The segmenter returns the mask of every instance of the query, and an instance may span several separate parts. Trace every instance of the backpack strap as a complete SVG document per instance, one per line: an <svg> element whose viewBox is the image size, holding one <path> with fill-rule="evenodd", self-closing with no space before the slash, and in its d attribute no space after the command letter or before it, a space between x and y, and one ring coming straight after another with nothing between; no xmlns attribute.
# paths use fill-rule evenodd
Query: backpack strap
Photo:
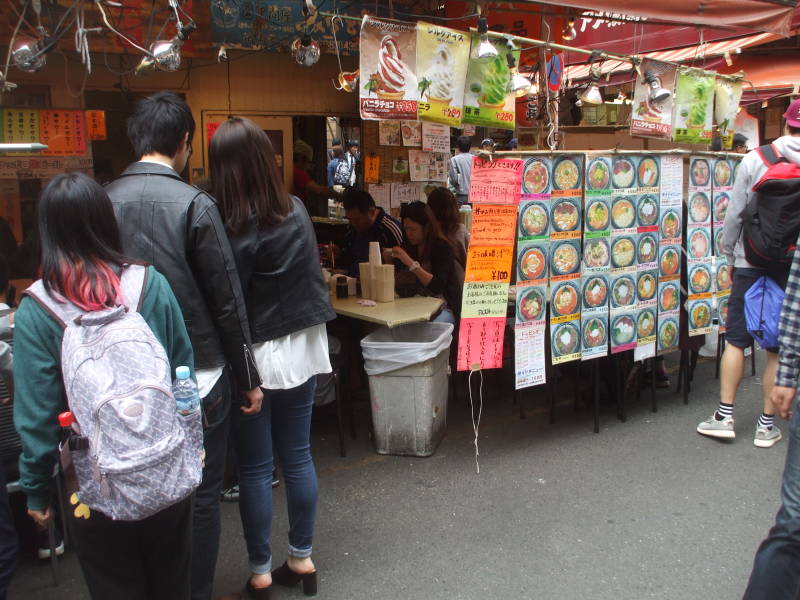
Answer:
<svg viewBox="0 0 800 600"><path fill-rule="evenodd" d="M123 301L128 308L139 312L142 305L148 277L148 267L143 265L124 265L120 278L120 282Z"/></svg>
<svg viewBox="0 0 800 600"><path fill-rule="evenodd" d="M39 304L62 328L66 328L67 324L84 314L79 308L64 298L59 294L46 289L41 279L33 283L23 294L28 296Z"/></svg>
<svg viewBox="0 0 800 600"><path fill-rule="evenodd" d="M774 145L773 143L756 148L756 151L766 166L769 167L781 162L787 162Z"/></svg>

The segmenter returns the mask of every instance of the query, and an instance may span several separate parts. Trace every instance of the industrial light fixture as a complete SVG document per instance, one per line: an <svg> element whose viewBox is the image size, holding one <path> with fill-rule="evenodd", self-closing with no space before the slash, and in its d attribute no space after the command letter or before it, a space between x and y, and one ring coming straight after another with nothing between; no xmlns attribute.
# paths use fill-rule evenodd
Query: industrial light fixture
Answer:
<svg viewBox="0 0 800 600"><path fill-rule="evenodd" d="M488 19L484 16L480 16L478 20L478 31L480 42L477 51L477 58L481 60L490 60L496 58L498 55L498 51L492 42L490 42L488 34Z"/></svg>
<svg viewBox="0 0 800 600"><path fill-rule="evenodd" d="M591 79L586 89L580 94L579 99L582 103L593 104L603 104L603 97L599 87L600 71L599 67L592 65L590 72Z"/></svg>
<svg viewBox="0 0 800 600"><path fill-rule="evenodd" d="M46 55L43 50L44 38L35 39L24 35L16 39L12 48L11 57L13 63L16 68L26 72L33 73L38 71L44 67L46 63Z"/></svg>
<svg viewBox="0 0 800 600"><path fill-rule="evenodd" d="M575 20L573 16L570 16L567 22L562 31L561 38L566 41L571 41L575 39L577 35L577 32L575 28Z"/></svg>
<svg viewBox="0 0 800 600"><path fill-rule="evenodd" d="M292 53L297 63L304 66L310 67L317 63L321 54L319 43L311 38L310 34L305 34L300 38L295 39L291 47Z"/></svg>
<svg viewBox="0 0 800 600"><path fill-rule="evenodd" d="M660 78L651 71L647 71L644 76L645 82L650 86L649 97L651 102L660 103L666 100L672 96L672 92L662 87Z"/></svg>
<svg viewBox="0 0 800 600"><path fill-rule="evenodd" d="M522 97L527 95L531 88L531 80L519 74L514 53L517 49L512 40L509 37L507 44L508 51L506 55L508 68L511 76L509 82L508 91L518 97Z"/></svg>
<svg viewBox="0 0 800 600"><path fill-rule="evenodd" d="M179 13L184 11L180 8L177 0L169 0L169 4L173 11L176 21L177 33L171 40L158 40L149 45L148 54L142 58L134 71L137 75L144 71L154 68L164 71L175 71L179 69L181 64L181 48L183 44L197 27L193 20L184 13L189 19L185 25L182 21Z"/></svg>

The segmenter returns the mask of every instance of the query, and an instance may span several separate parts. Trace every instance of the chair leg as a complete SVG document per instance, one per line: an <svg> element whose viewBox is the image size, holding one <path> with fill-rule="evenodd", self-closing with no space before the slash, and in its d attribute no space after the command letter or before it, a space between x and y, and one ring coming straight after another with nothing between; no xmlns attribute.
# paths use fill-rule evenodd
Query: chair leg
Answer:
<svg viewBox="0 0 800 600"><path fill-rule="evenodd" d="M64 543L65 549L69 546L68 536L67 519L69 514L70 508L68 504L68 500L65 496L63 477L63 473L59 467L59 472L55 475L56 491L57 500L61 516L62 532L62 539Z"/></svg>
<svg viewBox="0 0 800 600"><path fill-rule="evenodd" d="M754 376L756 375L756 358L755 343L751 343L751 375Z"/></svg>
<svg viewBox="0 0 800 600"><path fill-rule="evenodd" d="M594 424L594 433L599 433L599 415L600 407L599 362L600 359L595 359L593 368L594 372L594 396L593 400Z"/></svg>
<svg viewBox="0 0 800 600"><path fill-rule="evenodd" d="M340 450L340 457L346 457L345 440L343 420L340 379L338 371L333 372L335 391L335 396L338 433Z"/></svg>
<svg viewBox="0 0 800 600"><path fill-rule="evenodd" d="M656 361L655 357L650 359L651 365L651 378L650 382L651 388L651 412L656 413L658 409L657 405L656 384Z"/></svg>
<svg viewBox="0 0 800 600"><path fill-rule="evenodd" d="M59 585L58 560L57 556L55 538L55 527L54 518L52 515L47 525L48 535L48 541L50 552L50 562L54 588Z"/></svg>
<svg viewBox="0 0 800 600"><path fill-rule="evenodd" d="M717 347L716 351L715 368L715 379L719 379L720 373L721 356L724 349L724 333L718 333Z"/></svg>

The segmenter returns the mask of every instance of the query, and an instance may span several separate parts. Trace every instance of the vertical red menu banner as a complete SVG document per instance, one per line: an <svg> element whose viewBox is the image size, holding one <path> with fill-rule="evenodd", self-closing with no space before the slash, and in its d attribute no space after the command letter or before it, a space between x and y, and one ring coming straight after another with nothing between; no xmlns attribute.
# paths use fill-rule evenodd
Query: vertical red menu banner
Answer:
<svg viewBox="0 0 800 600"><path fill-rule="evenodd" d="M459 371L495 368L502 367L503 345L510 279L513 260L517 210L519 202L523 161L517 159L485 160L476 157L474 161L469 195L473 203L473 231L468 251L459 336L457 367Z"/></svg>

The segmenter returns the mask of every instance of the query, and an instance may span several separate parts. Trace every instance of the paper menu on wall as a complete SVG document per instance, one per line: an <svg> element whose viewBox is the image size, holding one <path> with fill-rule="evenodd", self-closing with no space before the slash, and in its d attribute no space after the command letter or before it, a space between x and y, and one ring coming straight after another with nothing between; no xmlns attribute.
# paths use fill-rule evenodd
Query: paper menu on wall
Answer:
<svg viewBox="0 0 800 600"><path fill-rule="evenodd" d="M405 203L408 203L420 200L420 188L418 183L396 183L391 183L391 205L394 207L398 207Z"/></svg>
<svg viewBox="0 0 800 600"><path fill-rule="evenodd" d="M409 149L409 169L411 181L436 181L445 182L447 179L449 154L434 152L427 152L419 150Z"/></svg>
<svg viewBox="0 0 800 600"><path fill-rule="evenodd" d="M417 65L421 98L418 104L419 120L430 121L456 127L461 123L465 84L470 48L470 34L425 22L417 22ZM448 151L439 149L432 147L432 151Z"/></svg>
<svg viewBox="0 0 800 600"><path fill-rule="evenodd" d="M401 121L393 120L381 120L378 122L379 128L379 145L384 146L401 146Z"/></svg>
<svg viewBox="0 0 800 600"><path fill-rule="evenodd" d="M686 242L688 299L686 305L689 336L701 335L712 331L712 258L713 250L712 227L712 187L715 176L715 160L696 156L690 158L690 171L687 202L687 215ZM727 169L727 178L732 176L727 160L718 164Z"/></svg>
<svg viewBox="0 0 800 600"><path fill-rule="evenodd" d="M401 121L401 131L403 142L403 146L408 147L417 147L421 146L422 141L421 126L421 122L417 121Z"/></svg>
<svg viewBox="0 0 800 600"><path fill-rule="evenodd" d="M506 246L514 244L514 238L517 221L517 208L512 205L475 205L473 209L473 221L470 233L470 243L477 246Z"/></svg>
<svg viewBox="0 0 800 600"><path fill-rule="evenodd" d="M43 155L70 156L86 155L87 151L87 134L84 111L72 110L39 110L40 121L39 130L41 143L48 145L48 149L42 152Z"/></svg>
<svg viewBox="0 0 800 600"><path fill-rule="evenodd" d="M503 341L506 317L497 317L495 318L462 318L460 322L457 361L457 370L464 371L478 369L487 369L502 368L503 348Z"/></svg>
<svg viewBox="0 0 800 600"><path fill-rule="evenodd" d="M369 187L369 193L373 198L376 205L382 208L387 212L389 212L391 208L391 184L371 184Z"/></svg>
<svg viewBox="0 0 800 600"><path fill-rule="evenodd" d="M423 121L421 124L422 144L422 150L428 152L450 153L450 126L441 124Z"/></svg>

